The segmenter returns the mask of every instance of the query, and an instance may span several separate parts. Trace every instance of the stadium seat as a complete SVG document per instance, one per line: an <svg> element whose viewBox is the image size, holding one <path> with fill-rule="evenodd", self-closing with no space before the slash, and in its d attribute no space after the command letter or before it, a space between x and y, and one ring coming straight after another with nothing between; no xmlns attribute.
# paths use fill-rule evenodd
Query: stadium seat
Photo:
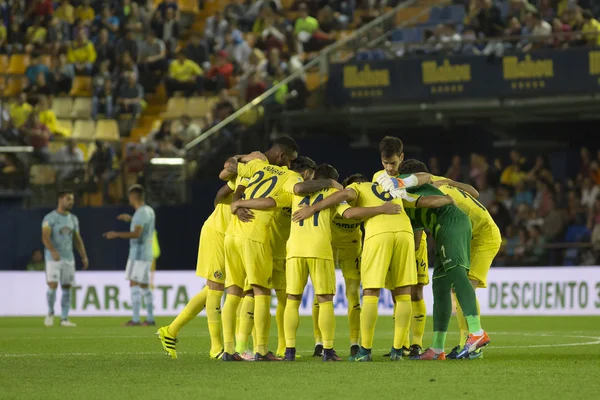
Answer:
<svg viewBox="0 0 600 400"><path fill-rule="evenodd" d="M71 117L74 118L90 118L91 114L91 98L81 97L77 97L73 103Z"/></svg>
<svg viewBox="0 0 600 400"><path fill-rule="evenodd" d="M12 97L16 96L20 93L26 88L27 84L27 79L22 76L18 77L12 77L8 78L6 82L5 87L3 94L4 97Z"/></svg>
<svg viewBox="0 0 600 400"><path fill-rule="evenodd" d="M0 71L5 71L7 70L9 62L8 60L9 60L8 56L3 54L0 54ZM5 72L1 72L3 73Z"/></svg>
<svg viewBox="0 0 600 400"><path fill-rule="evenodd" d="M312 91L318 88L321 84L320 79L319 72L309 72L307 73L306 74L306 84L308 91Z"/></svg>
<svg viewBox="0 0 600 400"><path fill-rule="evenodd" d="M198 12L198 1L196 0L179 0L178 2L181 12L186 13L192 13L194 14Z"/></svg>
<svg viewBox="0 0 600 400"><path fill-rule="evenodd" d="M50 185L56 183L56 172L53 167L49 165L36 164L31 166L30 171L30 183L34 185Z"/></svg>
<svg viewBox="0 0 600 400"><path fill-rule="evenodd" d="M76 76L73 82L73 85L69 95L75 97L80 96L87 97L91 97L92 93L92 81L91 77Z"/></svg>
<svg viewBox="0 0 600 400"><path fill-rule="evenodd" d="M95 126L95 122L91 120L76 120L73 126L72 137L78 139L84 139L93 140L94 138Z"/></svg>
<svg viewBox="0 0 600 400"><path fill-rule="evenodd" d="M186 106L185 114L193 118L201 117L205 116L208 109L208 103L207 98L203 97L192 97L188 99Z"/></svg>
<svg viewBox="0 0 600 400"><path fill-rule="evenodd" d="M98 120L95 131L95 139L99 140L114 141L118 141L120 138L118 122L115 120L110 120L106 119L104 120Z"/></svg>
<svg viewBox="0 0 600 400"><path fill-rule="evenodd" d="M97 148L95 143L93 142L89 142L91 143L87 144L86 149L84 152L84 161L88 162L91 157L96 150Z"/></svg>
<svg viewBox="0 0 600 400"><path fill-rule="evenodd" d="M167 107L166 111L162 115L162 119L172 119L181 117L185 113L186 107L186 99L182 97L173 97L168 100Z"/></svg>
<svg viewBox="0 0 600 400"><path fill-rule="evenodd" d="M57 119L57 123L56 124L59 129L69 133L70 134L72 134L73 129L73 125L71 120L69 119Z"/></svg>
<svg viewBox="0 0 600 400"><path fill-rule="evenodd" d="M5 74L18 75L23 75L30 62L30 58L29 55L23 54L13 54L10 58L8 67Z"/></svg>
<svg viewBox="0 0 600 400"><path fill-rule="evenodd" d="M68 119L72 117L73 105L73 100L69 97L58 97L53 99L52 104L52 109L56 115L57 118Z"/></svg>

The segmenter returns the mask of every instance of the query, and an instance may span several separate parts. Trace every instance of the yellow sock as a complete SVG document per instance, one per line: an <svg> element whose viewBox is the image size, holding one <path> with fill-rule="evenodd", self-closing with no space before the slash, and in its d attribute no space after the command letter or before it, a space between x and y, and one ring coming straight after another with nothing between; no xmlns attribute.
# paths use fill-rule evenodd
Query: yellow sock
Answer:
<svg viewBox="0 0 600 400"><path fill-rule="evenodd" d="M254 326L252 330L251 337L252 337L253 351L255 354L257 351L257 341L256 326Z"/></svg>
<svg viewBox="0 0 600 400"><path fill-rule="evenodd" d="M235 353L235 330L236 312L242 299L241 297L231 294L227 294L225 302L222 311L223 336L224 346L224 352L231 354Z"/></svg>
<svg viewBox="0 0 600 400"><path fill-rule="evenodd" d="M286 346L285 336L284 321L284 315L286 306L287 296L284 290L279 290L275 292L277 297L276 320L278 335L277 354L284 354Z"/></svg>
<svg viewBox="0 0 600 400"><path fill-rule="evenodd" d="M456 294L454 292L453 295L455 297L456 309L456 316L460 333L460 338L459 345L462 349L464 346L469 333L467 322L465 318L459 303L456 298Z"/></svg>
<svg viewBox="0 0 600 400"><path fill-rule="evenodd" d="M240 324L240 313L243 302L244 301L240 301L237 307L236 312L235 331L236 332L238 332ZM243 296L242 299L243 300Z"/></svg>
<svg viewBox="0 0 600 400"><path fill-rule="evenodd" d="M403 341L403 347L407 349L410 347L410 326L409 329L408 328L407 333Z"/></svg>
<svg viewBox="0 0 600 400"><path fill-rule="evenodd" d="M268 343L271 318L270 312L271 296L269 295L260 295L255 297L255 313L254 318L256 330L256 342L257 340L256 348L258 353L262 355L266 355L268 351Z"/></svg>
<svg viewBox="0 0 600 400"><path fill-rule="evenodd" d="M410 329L410 325L412 312L411 303L411 298L409 294L399 295L395 296L396 304L395 316L394 323L395 327L394 332L394 341L393 348L399 349L402 347Z"/></svg>
<svg viewBox="0 0 600 400"><path fill-rule="evenodd" d="M177 336L179 331L189 322L193 319L204 309L207 300L208 286L205 286L202 290L191 299L185 307L178 315L168 327L168 331L173 337Z"/></svg>
<svg viewBox="0 0 600 400"><path fill-rule="evenodd" d="M333 302L331 301L320 303L319 308L320 308L319 315L319 326L321 330L323 338L323 345L324 349L333 349L333 344L335 336L335 319Z"/></svg>
<svg viewBox="0 0 600 400"><path fill-rule="evenodd" d="M363 348L370 349L372 348L375 328L378 317L378 306L379 298L376 296L363 296L363 304L360 324L361 344Z"/></svg>
<svg viewBox="0 0 600 400"><path fill-rule="evenodd" d="M287 299L284 315L284 323L285 335L286 347L292 348L296 348L296 335L299 323L299 309L301 302L300 300Z"/></svg>
<svg viewBox="0 0 600 400"><path fill-rule="evenodd" d="M422 347L423 338L425 330L426 320L426 307L425 303L423 299L411 302L412 308L411 332L412 334L412 344L418 345Z"/></svg>
<svg viewBox="0 0 600 400"><path fill-rule="evenodd" d="M360 314L361 312L359 290L360 284L360 280L346 280L346 295L348 303L348 316L350 336L350 341L351 345L355 345L359 344L360 328Z"/></svg>
<svg viewBox="0 0 600 400"><path fill-rule="evenodd" d="M223 291L213 290L209 289L207 294L206 309L208 328L211 340L210 356L214 358L223 350L222 330L221 311L221 300L223 295Z"/></svg>
<svg viewBox="0 0 600 400"><path fill-rule="evenodd" d="M315 344L322 344L322 334L319 325L318 320L319 322L319 305L317 297L315 296L313 300L312 313L313 325Z"/></svg>
<svg viewBox="0 0 600 400"><path fill-rule="evenodd" d="M245 296L242 300L239 315L240 322L236 334L236 342L235 351L241 354L245 352L248 348L248 339L254 327L254 311L255 301L253 296Z"/></svg>

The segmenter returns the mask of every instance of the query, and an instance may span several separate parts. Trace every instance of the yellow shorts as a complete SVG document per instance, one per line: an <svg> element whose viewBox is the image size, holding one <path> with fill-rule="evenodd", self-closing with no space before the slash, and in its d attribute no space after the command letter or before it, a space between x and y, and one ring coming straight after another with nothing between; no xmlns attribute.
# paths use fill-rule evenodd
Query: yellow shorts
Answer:
<svg viewBox="0 0 600 400"><path fill-rule="evenodd" d="M204 226L201 231L199 243L196 274L208 280L222 284L225 283L225 268L224 245L225 234Z"/></svg>
<svg viewBox="0 0 600 400"><path fill-rule="evenodd" d="M343 248L333 248L335 267L341 269L344 279L360 280L361 247L360 245L355 247Z"/></svg>
<svg viewBox="0 0 600 400"><path fill-rule="evenodd" d="M366 289L388 288L393 289L398 287L411 286L417 284L417 278L415 254L414 236L412 232L390 232L376 235L365 240L363 249L361 265L361 275L362 287Z"/></svg>
<svg viewBox="0 0 600 400"><path fill-rule="evenodd" d="M224 287L237 286L244 289L246 278L248 284L267 288L271 288L272 281L273 263L270 245L243 238L225 235L224 246L226 278Z"/></svg>
<svg viewBox="0 0 600 400"><path fill-rule="evenodd" d="M329 260L314 258L289 258L286 262L286 293L294 295L302 295L307 284L308 276L310 275L315 294L323 295L330 294L335 294L336 284L334 260Z"/></svg>
<svg viewBox="0 0 600 400"><path fill-rule="evenodd" d="M286 259L273 259L273 266L272 285L274 290L286 290Z"/></svg>
<svg viewBox="0 0 600 400"><path fill-rule="evenodd" d="M416 261L417 275L417 283L424 286L429 284L428 259L428 251L427 238L426 234L422 234L421 238L421 242L418 249L415 254Z"/></svg>
<svg viewBox="0 0 600 400"><path fill-rule="evenodd" d="M494 227L486 230L480 234L479 233L471 240L470 261L470 269L468 275L470 280L478 280L479 282L478 288L487 288L487 276L492 263L500 248L502 240L500 232L497 227Z"/></svg>

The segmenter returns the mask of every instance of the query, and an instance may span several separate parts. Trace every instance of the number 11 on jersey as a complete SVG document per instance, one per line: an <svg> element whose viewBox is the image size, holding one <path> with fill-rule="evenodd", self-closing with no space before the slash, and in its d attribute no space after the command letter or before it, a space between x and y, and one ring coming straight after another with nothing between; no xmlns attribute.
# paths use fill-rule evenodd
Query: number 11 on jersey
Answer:
<svg viewBox="0 0 600 400"><path fill-rule="evenodd" d="M299 204L299 205L303 205L310 206L310 195L306 195L302 200ZM313 224L314 226L318 226L318 220L320 212L321 211L317 212L313 215ZM323 194L319 194L315 199L312 205L313 205L322 200L324 199ZM304 226L304 220L303 220L299 222L299 226Z"/></svg>

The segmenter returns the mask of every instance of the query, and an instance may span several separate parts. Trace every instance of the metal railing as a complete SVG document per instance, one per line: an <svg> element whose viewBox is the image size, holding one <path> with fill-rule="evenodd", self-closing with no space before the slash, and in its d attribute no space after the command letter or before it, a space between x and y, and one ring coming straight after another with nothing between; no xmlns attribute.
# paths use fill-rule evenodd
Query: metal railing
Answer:
<svg viewBox="0 0 600 400"><path fill-rule="evenodd" d="M352 47L357 48L364 42L364 38L367 37L367 43L379 37L391 28L396 28L394 19L401 10L416 4L419 0L409 0L398 5L393 9L371 21L355 31L349 36L332 44L321 51L318 57L315 58L294 72L262 94L254 99L186 145L184 150L188 151L209 138L214 134L251 109L259 105L267 98L275 93L284 85L298 78L315 66L319 66L320 83L322 83L327 71L330 56L334 56L335 52ZM416 15L401 24L401 26L411 23L428 10L424 10L423 12ZM370 31L374 34L373 38L369 38Z"/></svg>

